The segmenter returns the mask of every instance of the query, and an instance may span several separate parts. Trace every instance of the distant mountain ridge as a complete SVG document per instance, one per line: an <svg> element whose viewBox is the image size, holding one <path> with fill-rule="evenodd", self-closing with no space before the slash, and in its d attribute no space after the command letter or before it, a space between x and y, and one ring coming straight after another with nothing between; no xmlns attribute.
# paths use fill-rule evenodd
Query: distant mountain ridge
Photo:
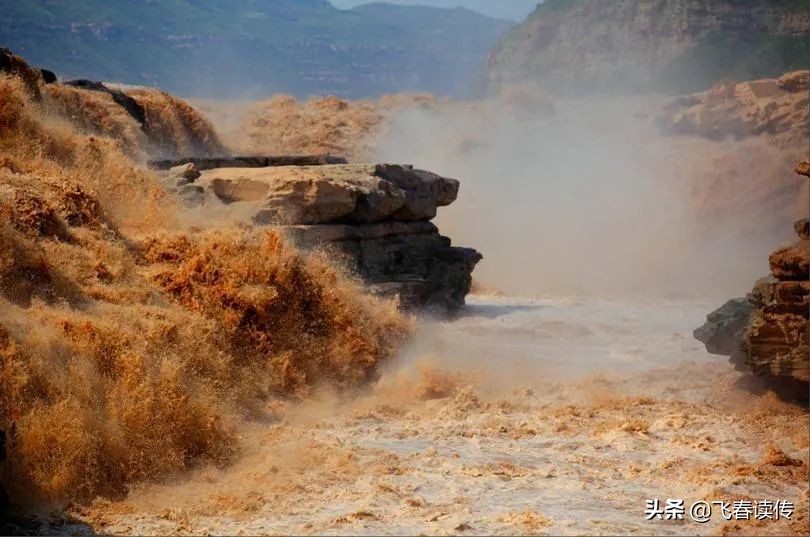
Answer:
<svg viewBox="0 0 810 537"><path fill-rule="evenodd" d="M330 93L356 98L401 91L428 91L444 95L463 96L483 75L487 53L512 23L490 18L470 10L375 4L360 6L351 10L339 10L325 0L91 0L64 2L47 0L0 0L0 46L8 47L35 63L65 75L160 87L184 96L221 97L254 97L283 91L301 96Z"/></svg>
<svg viewBox="0 0 810 537"><path fill-rule="evenodd" d="M427 5L446 8L465 7L491 17L520 21L524 19L536 7L540 0L384 0L388 3L394 4ZM369 3L369 0L329 0L336 6L342 8L351 8L363 4Z"/></svg>
<svg viewBox="0 0 810 537"><path fill-rule="evenodd" d="M810 0L546 0L522 23L507 33L495 48L489 60L488 84L492 91L517 82L530 81L546 89L559 91L650 90L678 93L702 90L719 81L746 80L778 76L787 71L810 68Z"/></svg>

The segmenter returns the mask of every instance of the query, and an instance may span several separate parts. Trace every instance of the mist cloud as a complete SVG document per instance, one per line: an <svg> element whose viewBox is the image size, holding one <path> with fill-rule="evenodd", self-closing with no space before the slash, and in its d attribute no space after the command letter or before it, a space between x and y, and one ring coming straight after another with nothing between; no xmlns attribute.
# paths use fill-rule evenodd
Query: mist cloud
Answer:
<svg viewBox="0 0 810 537"><path fill-rule="evenodd" d="M705 154L721 147L704 139L676 139L660 136L653 126L650 113L661 105L656 98L594 97L555 101L555 114L533 114L506 101L491 100L480 105L449 107L429 111L409 109L397 116L379 143L376 160L408 163L462 180L460 200L440 213L437 224L456 244L475 247L486 256L474 275L483 283L514 294L616 294L729 296L746 294L754 280L768 272L767 257L776 244L791 237L788 229L781 237L765 231L759 236L751 230L772 228L761 222L750 222L751 215L729 213L709 223L698 218L689 191L707 160Z"/></svg>

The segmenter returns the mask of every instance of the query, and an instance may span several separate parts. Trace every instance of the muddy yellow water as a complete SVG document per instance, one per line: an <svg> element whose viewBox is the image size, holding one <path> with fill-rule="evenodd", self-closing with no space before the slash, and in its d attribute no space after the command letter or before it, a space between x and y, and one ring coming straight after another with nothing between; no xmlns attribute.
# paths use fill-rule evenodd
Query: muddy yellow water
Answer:
<svg viewBox="0 0 810 537"><path fill-rule="evenodd" d="M99 500L89 508L74 509L66 531L96 531L115 534L419 534L438 535L513 534L663 534L806 534L808 525L808 413L766 392L751 393L745 375L734 370L723 357L710 356L689 334L713 304L694 300L633 300L525 299L474 297L467 312L453 321L425 320L415 342L384 370L379 381L362 393L338 396L325 389L308 403L272 403L271 419L243 431L244 451L234 463L222 468L208 467L135 489L119 501ZM688 508L694 501L787 500L796 506L791 520L728 521L717 511L706 524L690 520L645 520L645 499L683 499Z"/></svg>

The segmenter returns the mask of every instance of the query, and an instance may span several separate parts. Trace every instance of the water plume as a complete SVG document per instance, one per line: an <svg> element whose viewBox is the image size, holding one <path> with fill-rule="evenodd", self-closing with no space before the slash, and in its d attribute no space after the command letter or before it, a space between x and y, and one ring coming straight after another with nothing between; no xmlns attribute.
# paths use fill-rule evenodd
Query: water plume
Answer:
<svg viewBox="0 0 810 537"><path fill-rule="evenodd" d="M777 148L764 139L710 141L695 137L666 137L659 133L653 120L665 101L657 96L559 98L533 101L523 92L511 93L472 105L444 107L429 112L408 108L391 118L376 147L375 160L405 162L463 180L458 202L441 213L436 221L442 231L462 244L474 244L485 256L475 275L484 285L514 294L635 295L660 296L685 295L722 297L746 292L751 282L769 269L763 261L773 246L789 238L791 220L800 216L797 200L801 185L789 174L789 166L805 147Z"/></svg>
<svg viewBox="0 0 810 537"><path fill-rule="evenodd" d="M242 425L253 420L273 420L272 401L304 399L315 386L328 385L337 390L351 389L375 377L378 364L391 357L411 327L393 304L362 292L358 283L318 255L304 256L275 232L227 228L204 232L187 231L176 217L175 205L150 171L133 162L124 143L77 124L49 106L33 101L18 78L0 76L0 292L0 430L6 434L5 458L0 464L0 484L17 507L40 508L101 496L118 497L133 483L162 478L203 463L224 464L240 451ZM153 96L156 105L185 109L162 95Z"/></svg>

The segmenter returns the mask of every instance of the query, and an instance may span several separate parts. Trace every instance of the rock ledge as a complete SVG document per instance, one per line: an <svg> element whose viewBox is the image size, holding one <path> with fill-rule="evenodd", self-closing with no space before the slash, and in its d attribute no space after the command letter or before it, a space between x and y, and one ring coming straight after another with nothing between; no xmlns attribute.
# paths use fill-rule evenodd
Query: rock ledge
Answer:
<svg viewBox="0 0 810 537"><path fill-rule="evenodd" d="M243 157L195 159L150 162L170 190L174 190L185 204L230 213L255 225L280 227L299 247L326 251L359 276L375 291L385 295L397 295L404 308L426 308L452 311L463 305L472 283L471 273L483 256L473 249L456 247L430 221L436 216L438 208L455 202L459 189L459 181L406 165L388 164L348 164L337 156L295 156L291 157Z"/></svg>

